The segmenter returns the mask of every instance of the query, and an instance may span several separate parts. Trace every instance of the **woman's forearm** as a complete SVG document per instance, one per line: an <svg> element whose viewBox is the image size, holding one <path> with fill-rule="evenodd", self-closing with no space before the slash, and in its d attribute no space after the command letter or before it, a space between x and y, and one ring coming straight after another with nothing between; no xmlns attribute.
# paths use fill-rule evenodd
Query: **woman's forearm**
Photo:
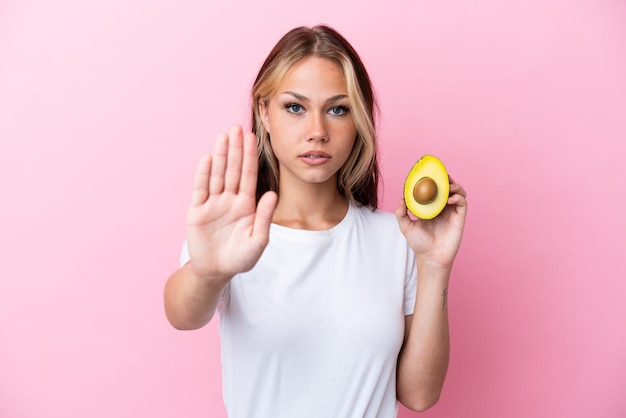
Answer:
<svg viewBox="0 0 626 418"><path fill-rule="evenodd" d="M418 261L418 270L419 274L417 296L414 313L407 323L405 341L398 360L397 389L398 399L406 406L415 410L422 411L431 407L438 401L448 368L450 344L449 335L447 296L450 273L449 269L434 268L427 265L421 265Z"/></svg>
<svg viewBox="0 0 626 418"><path fill-rule="evenodd" d="M217 279L213 280L197 277L190 268L190 263L187 263L169 277L165 287L164 298L164 306L166 315L171 325L177 329L188 330L201 328L211 320L217 307L221 294L229 280Z"/></svg>

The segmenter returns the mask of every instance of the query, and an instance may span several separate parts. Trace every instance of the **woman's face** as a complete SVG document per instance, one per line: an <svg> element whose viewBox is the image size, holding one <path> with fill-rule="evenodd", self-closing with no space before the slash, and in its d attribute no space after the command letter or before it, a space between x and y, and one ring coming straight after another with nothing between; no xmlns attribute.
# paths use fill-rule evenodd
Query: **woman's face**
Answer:
<svg viewBox="0 0 626 418"><path fill-rule="evenodd" d="M259 108L263 124L270 135L271 146L279 165L281 189L290 185L315 184L336 186L337 171L344 165L353 147L356 136L356 130L349 105L346 82L340 67L331 60L310 56L296 63L291 67L273 95L266 102L260 101Z"/></svg>

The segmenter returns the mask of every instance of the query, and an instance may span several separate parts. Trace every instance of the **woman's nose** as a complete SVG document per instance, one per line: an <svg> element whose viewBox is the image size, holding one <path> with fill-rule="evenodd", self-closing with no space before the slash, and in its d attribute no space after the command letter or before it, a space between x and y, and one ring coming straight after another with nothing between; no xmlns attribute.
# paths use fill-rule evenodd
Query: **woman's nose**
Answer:
<svg viewBox="0 0 626 418"><path fill-rule="evenodd" d="M313 112L309 118L309 122L307 134L307 141L325 142L328 141L328 133L326 127L326 122L324 118L324 115L318 112Z"/></svg>

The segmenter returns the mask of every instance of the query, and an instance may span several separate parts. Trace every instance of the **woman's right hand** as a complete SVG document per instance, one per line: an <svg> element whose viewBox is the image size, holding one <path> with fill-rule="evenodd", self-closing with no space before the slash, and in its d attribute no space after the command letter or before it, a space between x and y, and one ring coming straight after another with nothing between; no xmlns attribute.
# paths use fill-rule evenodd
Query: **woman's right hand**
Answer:
<svg viewBox="0 0 626 418"><path fill-rule="evenodd" d="M257 206L255 200L257 180L258 164L256 137L252 132L244 135L241 126L234 126L228 134L224 133L217 136L213 154L202 156L197 169L191 203L187 213L187 240L189 251L191 268L196 277L226 282L238 273L250 270L257 262L268 243L270 225L277 201L276 193L270 192L264 193Z"/></svg>

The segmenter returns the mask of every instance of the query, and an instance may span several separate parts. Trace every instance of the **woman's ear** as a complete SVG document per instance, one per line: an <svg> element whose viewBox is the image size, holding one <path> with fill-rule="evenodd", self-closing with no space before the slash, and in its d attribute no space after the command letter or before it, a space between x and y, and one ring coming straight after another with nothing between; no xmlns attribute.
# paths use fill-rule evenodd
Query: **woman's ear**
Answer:
<svg viewBox="0 0 626 418"><path fill-rule="evenodd" d="M259 98L258 103L259 112L261 120L262 124L263 122L264 127L268 134L272 132L270 130L269 117L267 105L267 101L261 98Z"/></svg>

